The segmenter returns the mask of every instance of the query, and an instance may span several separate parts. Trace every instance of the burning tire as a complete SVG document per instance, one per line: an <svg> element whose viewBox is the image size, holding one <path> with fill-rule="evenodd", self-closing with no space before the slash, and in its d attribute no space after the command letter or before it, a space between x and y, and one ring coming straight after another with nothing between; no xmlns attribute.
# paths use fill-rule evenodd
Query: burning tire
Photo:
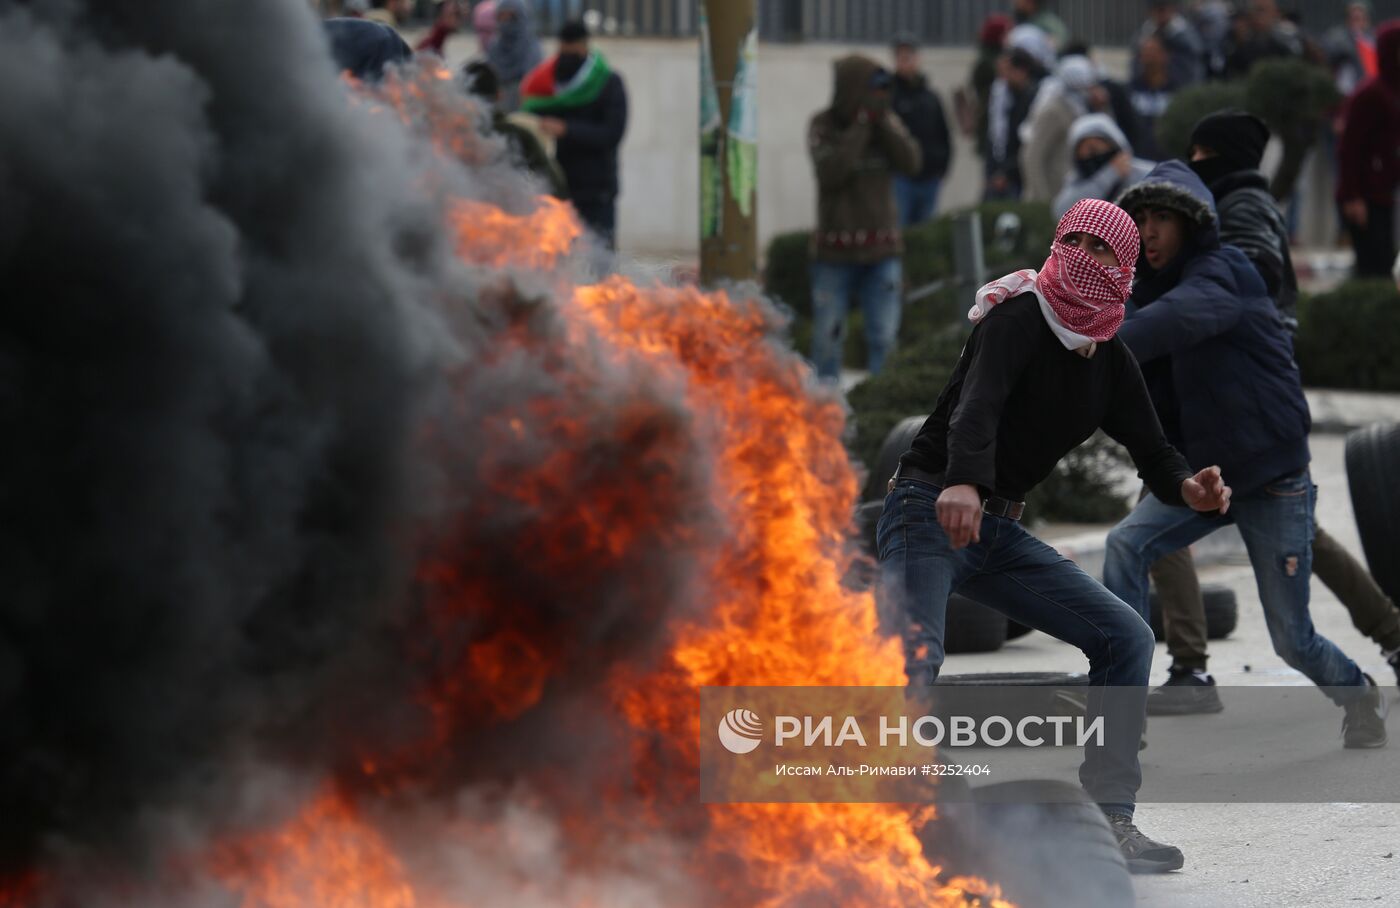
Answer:
<svg viewBox="0 0 1400 908"><path fill-rule="evenodd" d="M971 790L971 804L939 804L940 819L920 832L925 854L932 860L998 882L1007 898L1020 904L1060 908L1086 906L1132 906L1136 901L1127 866L1101 811L1076 784L1046 780L1031 780L988 785Z"/></svg>
<svg viewBox="0 0 1400 908"><path fill-rule="evenodd" d="M1045 672L993 672L989 673L947 674L939 676L935 686L989 688L984 694L958 699L959 711L970 715L979 723L992 716L1004 717L1014 725L1025 717L1057 715L1083 716L1086 707L1088 675L1078 673Z"/></svg>
<svg viewBox="0 0 1400 908"><path fill-rule="evenodd" d="M1353 509L1368 567L1380 587L1394 601L1400 601L1400 562L1394 555L1400 548L1400 483L1395 474L1396 465L1400 463L1400 424L1377 424L1349 433L1345 443L1345 463Z"/></svg>
<svg viewBox="0 0 1400 908"><path fill-rule="evenodd" d="M1236 594L1230 588L1220 584L1206 584L1201 586L1201 591L1207 627L1207 638L1213 640L1226 638L1238 625L1238 607ZM1149 624L1157 640L1161 641L1165 639L1159 596L1155 589L1150 592L1149 605L1150 609Z"/></svg>
<svg viewBox="0 0 1400 908"><path fill-rule="evenodd" d="M904 419L890 431L878 452L871 470L863 498L867 501L882 501L886 494L887 483L897 468L900 456L908 450L914 438L927 418L926 416L911 416Z"/></svg>

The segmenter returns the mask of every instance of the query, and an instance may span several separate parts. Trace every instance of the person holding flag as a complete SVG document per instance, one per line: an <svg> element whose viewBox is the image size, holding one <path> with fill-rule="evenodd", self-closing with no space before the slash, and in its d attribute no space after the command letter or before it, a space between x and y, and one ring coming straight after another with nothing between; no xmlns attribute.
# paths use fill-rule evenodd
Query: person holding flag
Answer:
<svg viewBox="0 0 1400 908"><path fill-rule="evenodd" d="M627 93L621 77L611 69L603 55L589 46L589 34L585 25L576 21L565 24L559 34L559 51L530 72L521 85L522 110L538 116L541 130L556 141L555 157L565 175L570 198L580 218L611 250L616 248L616 200L619 193L619 147L626 129L628 113Z"/></svg>

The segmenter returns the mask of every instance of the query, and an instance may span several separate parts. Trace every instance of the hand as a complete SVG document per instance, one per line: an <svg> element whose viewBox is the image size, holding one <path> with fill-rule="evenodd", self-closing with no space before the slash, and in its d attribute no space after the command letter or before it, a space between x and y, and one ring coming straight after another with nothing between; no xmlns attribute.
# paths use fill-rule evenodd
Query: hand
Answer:
<svg viewBox="0 0 1400 908"><path fill-rule="evenodd" d="M1121 151L1110 160L1110 164L1121 177L1125 178L1130 175L1132 163L1132 157L1127 151Z"/></svg>
<svg viewBox="0 0 1400 908"><path fill-rule="evenodd" d="M1366 203L1361 199L1353 199L1343 203L1342 208L1344 217L1350 222L1363 229L1367 226L1368 221Z"/></svg>
<svg viewBox="0 0 1400 908"><path fill-rule="evenodd" d="M943 489L936 502L936 510L939 523L947 535L954 550L962 548L970 543L980 542L980 527L982 516L982 502L978 487L970 484L961 484Z"/></svg>
<svg viewBox="0 0 1400 908"><path fill-rule="evenodd" d="M567 124L564 120L554 117L540 117L538 122L540 130L551 137L556 139L565 135L567 131Z"/></svg>
<svg viewBox="0 0 1400 908"><path fill-rule="evenodd" d="M1186 504L1194 510L1202 512L1218 511L1222 516L1228 511L1231 494L1231 489L1223 483L1219 466L1212 466L1201 471L1191 478L1182 482L1181 495Z"/></svg>

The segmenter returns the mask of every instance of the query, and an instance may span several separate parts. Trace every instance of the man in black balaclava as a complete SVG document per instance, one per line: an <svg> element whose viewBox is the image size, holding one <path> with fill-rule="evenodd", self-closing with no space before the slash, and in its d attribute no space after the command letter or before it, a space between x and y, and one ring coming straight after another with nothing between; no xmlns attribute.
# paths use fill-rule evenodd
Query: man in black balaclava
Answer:
<svg viewBox="0 0 1400 908"><path fill-rule="evenodd" d="M1268 292L1290 325L1296 325L1297 284L1289 253L1288 234L1283 217L1269 191L1269 184L1259 167L1269 136L1268 126L1258 117L1238 109L1227 109L1210 114L1197 123L1191 134L1191 167L1215 196L1219 219L1221 243L1240 247L1263 278Z"/></svg>

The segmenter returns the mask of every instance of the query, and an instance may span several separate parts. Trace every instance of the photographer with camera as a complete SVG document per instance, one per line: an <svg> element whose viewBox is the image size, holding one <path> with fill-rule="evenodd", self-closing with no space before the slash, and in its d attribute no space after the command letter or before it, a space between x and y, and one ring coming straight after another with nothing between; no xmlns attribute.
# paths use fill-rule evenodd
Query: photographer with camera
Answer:
<svg viewBox="0 0 1400 908"><path fill-rule="evenodd" d="M818 183L818 224L812 236L811 277L813 304L812 360L820 377L831 382L839 378L849 298L855 292L864 312L869 371L877 374L895 343L900 323L903 247L894 187L894 175L916 176L923 162L920 147L890 107L893 76L867 57L852 55L836 61L832 104L811 119L807 140Z"/></svg>

